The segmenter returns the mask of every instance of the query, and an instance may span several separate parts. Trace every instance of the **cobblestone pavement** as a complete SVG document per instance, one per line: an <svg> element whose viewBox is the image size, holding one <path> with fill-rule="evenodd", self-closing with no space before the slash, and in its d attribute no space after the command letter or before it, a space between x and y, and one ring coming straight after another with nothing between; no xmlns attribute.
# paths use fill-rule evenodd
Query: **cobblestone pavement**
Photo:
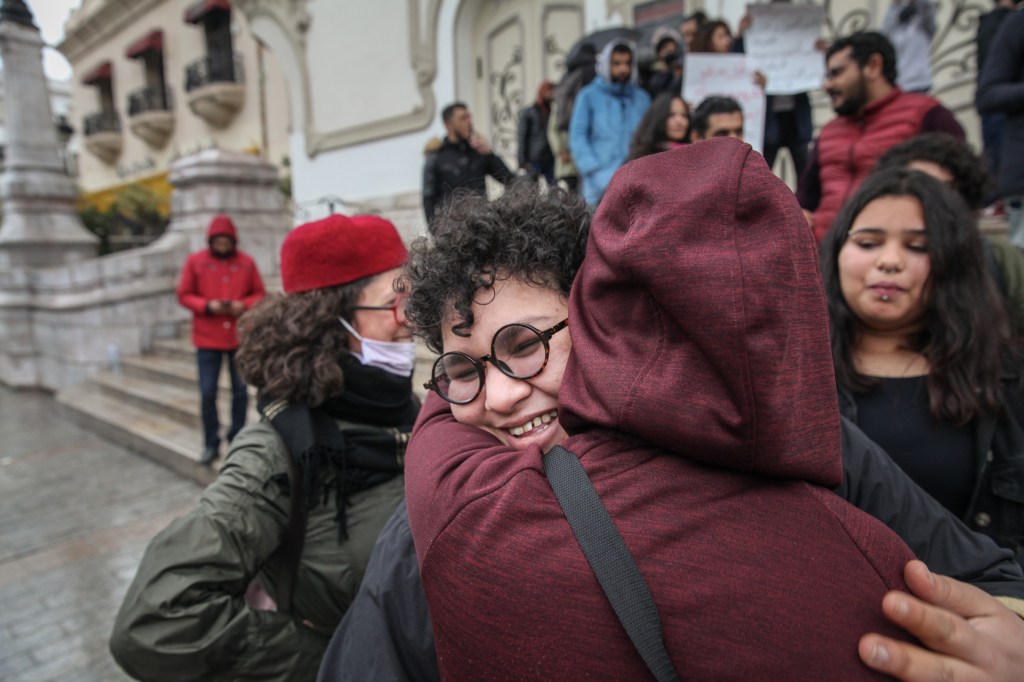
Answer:
<svg viewBox="0 0 1024 682"><path fill-rule="evenodd" d="M40 393L15 392L0 386L0 680L7 682L104 682L128 679L108 654L107 639L117 610L149 538L195 504L201 489L194 483L57 417L52 397Z"/></svg>

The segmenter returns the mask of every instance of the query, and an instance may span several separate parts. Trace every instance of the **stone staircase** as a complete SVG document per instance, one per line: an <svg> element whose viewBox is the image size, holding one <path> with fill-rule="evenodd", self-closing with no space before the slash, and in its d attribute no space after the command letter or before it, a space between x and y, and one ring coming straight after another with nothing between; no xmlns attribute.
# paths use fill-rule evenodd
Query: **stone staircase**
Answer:
<svg viewBox="0 0 1024 682"><path fill-rule="evenodd" d="M121 358L120 368L96 373L85 382L59 392L55 399L62 416L204 485L208 484L216 477L219 461L212 468L199 465L197 460L202 451L202 435L197 372L194 347L187 338L155 340L148 354ZM422 385L428 379L434 356L421 345L418 349L417 366L413 381L414 392L423 397ZM222 429L230 423L230 382L226 368L222 368L219 386L218 407ZM255 409L255 393L251 388L248 422L258 421L259 416ZM226 453L226 446L222 446L222 455Z"/></svg>

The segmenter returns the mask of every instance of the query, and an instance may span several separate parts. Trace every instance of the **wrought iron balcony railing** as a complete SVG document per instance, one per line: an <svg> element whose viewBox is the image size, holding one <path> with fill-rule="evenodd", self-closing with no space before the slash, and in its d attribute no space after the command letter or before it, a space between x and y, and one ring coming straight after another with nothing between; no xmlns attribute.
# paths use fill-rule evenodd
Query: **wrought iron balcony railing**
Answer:
<svg viewBox="0 0 1024 682"><path fill-rule="evenodd" d="M105 110L91 114L85 117L83 121L84 136L88 136L103 132L117 133L121 133L121 124L119 115L114 111Z"/></svg>
<svg viewBox="0 0 1024 682"><path fill-rule="evenodd" d="M186 67L185 90L189 92L200 87L214 83L244 83L244 73L241 60L235 53L227 51L211 52L211 53L190 63Z"/></svg>
<svg viewBox="0 0 1024 682"><path fill-rule="evenodd" d="M128 97L128 113L130 117L143 113L157 111L171 111L173 107L172 93L169 89L156 86L145 86L130 93Z"/></svg>

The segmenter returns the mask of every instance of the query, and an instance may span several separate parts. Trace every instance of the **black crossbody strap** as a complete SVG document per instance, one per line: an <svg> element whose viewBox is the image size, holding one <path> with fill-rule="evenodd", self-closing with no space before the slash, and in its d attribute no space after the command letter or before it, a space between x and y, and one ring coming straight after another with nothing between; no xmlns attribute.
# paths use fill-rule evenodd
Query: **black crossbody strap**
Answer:
<svg viewBox="0 0 1024 682"><path fill-rule="evenodd" d="M651 593L633 558L577 456L559 446L555 446L543 458L546 474L567 519L605 594L632 642L658 682L678 681L678 677L665 648L659 615Z"/></svg>
<svg viewBox="0 0 1024 682"><path fill-rule="evenodd" d="M303 469L295 459L294 453L308 447L306 440L312 441L312 427L296 429L286 416L289 405L284 401L270 401L261 396L258 405L259 412L274 426L288 450L289 493L290 505L287 526L281 543L275 552L281 561L277 578L276 605L279 612L292 613L294 589L306 535L308 514L303 484Z"/></svg>

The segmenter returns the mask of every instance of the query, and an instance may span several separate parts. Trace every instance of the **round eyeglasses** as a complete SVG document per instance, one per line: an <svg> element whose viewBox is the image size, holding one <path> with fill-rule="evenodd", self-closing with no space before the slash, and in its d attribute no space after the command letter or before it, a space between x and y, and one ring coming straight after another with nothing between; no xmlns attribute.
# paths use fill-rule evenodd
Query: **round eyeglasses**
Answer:
<svg viewBox="0 0 1024 682"><path fill-rule="evenodd" d="M541 331L528 324L516 323L506 325L497 330L491 341L491 353L478 359L464 353L455 351L444 353L434 362L431 380L424 384L424 388L435 391L440 397L453 404L462 405L472 402L482 392L485 376L483 362L489 362L505 375L517 379L529 379L538 375L545 369L550 355L549 341L554 334L568 326L569 320L565 319L548 329Z"/></svg>

